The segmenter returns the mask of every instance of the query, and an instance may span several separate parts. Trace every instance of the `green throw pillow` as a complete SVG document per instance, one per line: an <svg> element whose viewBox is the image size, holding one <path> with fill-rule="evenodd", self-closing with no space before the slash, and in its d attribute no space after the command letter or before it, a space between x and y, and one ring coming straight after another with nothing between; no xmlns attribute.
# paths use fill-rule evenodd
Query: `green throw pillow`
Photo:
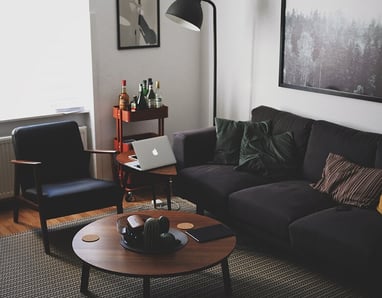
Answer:
<svg viewBox="0 0 382 298"><path fill-rule="evenodd" d="M294 140L292 132L287 132L277 135L264 135L260 137L252 132L250 128L246 128L244 132L241 145L239 164L235 169L255 173L264 176L277 179L283 177L283 178L296 176L296 160L295 156L296 152Z"/></svg>
<svg viewBox="0 0 382 298"><path fill-rule="evenodd" d="M270 130L270 121L255 122L245 121L237 121L219 118L215 118L216 128L216 134L217 138L213 161L215 163L222 164L226 164L237 165L239 162L240 151L243 134L246 127L251 127L259 133L262 134L269 134Z"/></svg>

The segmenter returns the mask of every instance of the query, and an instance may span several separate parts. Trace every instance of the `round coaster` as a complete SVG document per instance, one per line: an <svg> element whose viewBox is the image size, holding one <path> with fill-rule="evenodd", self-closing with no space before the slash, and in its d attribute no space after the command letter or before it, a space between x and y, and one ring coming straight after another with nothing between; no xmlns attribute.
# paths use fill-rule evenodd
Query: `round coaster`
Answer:
<svg viewBox="0 0 382 298"><path fill-rule="evenodd" d="M191 229L195 226L191 223L187 223L188 222L184 223L179 223L177 226L177 228L185 230L190 229Z"/></svg>
<svg viewBox="0 0 382 298"><path fill-rule="evenodd" d="M97 235L93 234L87 234L89 235L85 235L82 237L82 241L87 242L94 242L99 240L101 238Z"/></svg>

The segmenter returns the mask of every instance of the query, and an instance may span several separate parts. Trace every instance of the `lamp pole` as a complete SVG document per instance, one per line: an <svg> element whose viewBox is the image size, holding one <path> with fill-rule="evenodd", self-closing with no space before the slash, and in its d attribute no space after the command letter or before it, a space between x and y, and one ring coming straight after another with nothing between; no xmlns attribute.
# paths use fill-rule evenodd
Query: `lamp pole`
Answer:
<svg viewBox="0 0 382 298"><path fill-rule="evenodd" d="M215 120L217 113L217 19L216 6L212 1L208 0L177 0L172 4L171 4L166 13L166 16L175 22L189 29L199 31L201 27L202 23L203 15L201 7L201 1L208 3L212 6L213 12L213 79L213 125L215 125Z"/></svg>
<svg viewBox="0 0 382 298"><path fill-rule="evenodd" d="M201 0L208 3L212 6L213 10L213 56L214 54L213 63L213 124L215 127L215 120L217 113L217 18L216 7L214 3L212 1L208 0Z"/></svg>

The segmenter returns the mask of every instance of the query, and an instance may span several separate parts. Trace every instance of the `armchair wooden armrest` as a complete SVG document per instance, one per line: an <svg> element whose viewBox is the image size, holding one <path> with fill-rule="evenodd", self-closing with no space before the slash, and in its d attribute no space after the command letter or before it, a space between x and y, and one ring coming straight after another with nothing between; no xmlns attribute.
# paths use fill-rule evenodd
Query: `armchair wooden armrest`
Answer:
<svg viewBox="0 0 382 298"><path fill-rule="evenodd" d="M116 150L110 150L94 149L86 149L88 150L83 150L90 153L103 154L116 154L120 152Z"/></svg>
<svg viewBox="0 0 382 298"><path fill-rule="evenodd" d="M112 150L94 149L87 149L83 151L90 153L91 154L109 154L111 158L112 170L113 179L116 183L117 182L119 181L118 174L118 165L116 161L116 155L120 152L117 150Z"/></svg>
<svg viewBox="0 0 382 298"><path fill-rule="evenodd" d="M27 165L34 166L41 165L42 163L38 161L34 161L22 160L11 160L11 163L18 165Z"/></svg>
<svg viewBox="0 0 382 298"><path fill-rule="evenodd" d="M25 166L32 167L34 177L38 200L40 200L42 196L42 191L41 178L40 169L42 164L43 163L39 161L19 160L11 160L11 163L15 164L14 182L14 196L16 197L20 197L20 186L21 184L19 176L20 166ZM17 219L14 221L17 222Z"/></svg>

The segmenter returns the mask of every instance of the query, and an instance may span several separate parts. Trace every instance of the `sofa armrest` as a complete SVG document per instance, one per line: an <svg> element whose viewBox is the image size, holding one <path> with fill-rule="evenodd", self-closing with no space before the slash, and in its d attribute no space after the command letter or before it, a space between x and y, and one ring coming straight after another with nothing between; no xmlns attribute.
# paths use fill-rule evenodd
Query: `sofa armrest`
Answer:
<svg viewBox="0 0 382 298"><path fill-rule="evenodd" d="M210 127L206 128L185 131L177 132L173 134L173 148L175 156L177 161L177 165L179 169L187 167L205 163L212 160L215 148L216 142L216 131L215 127Z"/></svg>

